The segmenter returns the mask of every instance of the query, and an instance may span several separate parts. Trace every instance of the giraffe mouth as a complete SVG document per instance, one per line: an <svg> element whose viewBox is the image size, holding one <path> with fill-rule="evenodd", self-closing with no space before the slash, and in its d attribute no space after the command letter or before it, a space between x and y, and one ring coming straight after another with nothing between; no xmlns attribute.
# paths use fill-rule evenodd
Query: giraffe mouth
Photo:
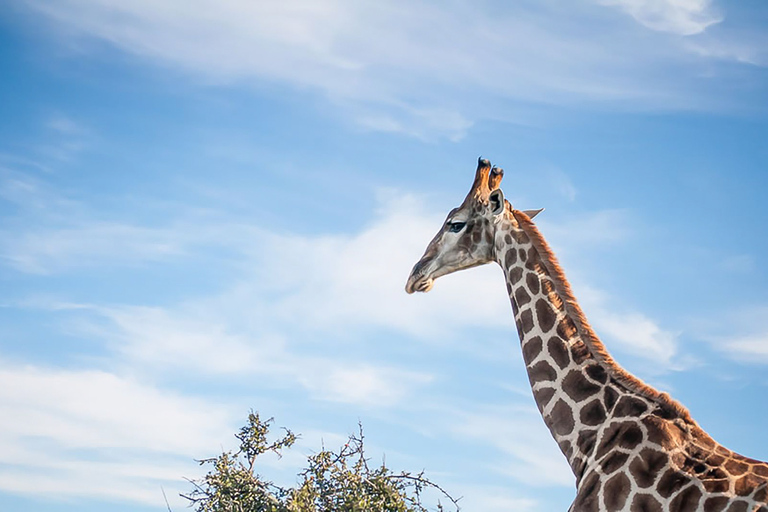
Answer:
<svg viewBox="0 0 768 512"><path fill-rule="evenodd" d="M434 279L424 277L420 277L416 279L411 278L406 285L406 291L409 295L415 292L426 292L430 291L434 283Z"/></svg>

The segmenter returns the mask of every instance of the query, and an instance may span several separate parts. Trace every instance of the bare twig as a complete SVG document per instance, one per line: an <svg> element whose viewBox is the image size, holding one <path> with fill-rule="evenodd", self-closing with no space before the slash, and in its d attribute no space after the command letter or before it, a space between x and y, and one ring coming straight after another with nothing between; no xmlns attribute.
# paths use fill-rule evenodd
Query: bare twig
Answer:
<svg viewBox="0 0 768 512"><path fill-rule="evenodd" d="M161 485L161 489L167 508L168 512L172 512L172 510L170 506L165 492L163 487Z"/></svg>

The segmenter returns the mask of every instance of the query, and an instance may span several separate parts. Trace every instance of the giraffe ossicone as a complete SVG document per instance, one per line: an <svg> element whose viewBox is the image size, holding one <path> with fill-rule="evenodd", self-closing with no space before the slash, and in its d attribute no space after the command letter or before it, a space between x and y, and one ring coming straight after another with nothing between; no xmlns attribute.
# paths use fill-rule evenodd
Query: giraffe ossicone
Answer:
<svg viewBox="0 0 768 512"><path fill-rule="evenodd" d="M569 512L768 512L768 464L739 455L715 442L691 417L687 409L666 394L657 391L620 367L612 358L586 320L553 253L531 219L540 211L516 211L498 189L504 172L480 158L471 190L461 205L450 212L443 225L413 269L405 287L408 293L429 291L437 277L496 261L503 269L535 403L575 475L577 493Z"/></svg>

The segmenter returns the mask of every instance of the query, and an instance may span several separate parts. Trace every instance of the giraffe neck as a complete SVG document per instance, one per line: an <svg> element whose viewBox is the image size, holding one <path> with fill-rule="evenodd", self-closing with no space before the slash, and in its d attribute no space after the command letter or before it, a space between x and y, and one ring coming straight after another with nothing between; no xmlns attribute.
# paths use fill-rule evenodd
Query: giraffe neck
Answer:
<svg viewBox="0 0 768 512"><path fill-rule="evenodd" d="M601 434L600 430L610 417L640 415L653 409L662 409L666 415L692 422L686 410L667 396L649 387L625 371L615 363L587 323L553 254L530 219L520 212L514 211L503 219L496 232L495 247L497 260L504 270L528 374L535 400L545 422L570 464L578 481L584 473L585 468L596 460L596 441Z"/></svg>

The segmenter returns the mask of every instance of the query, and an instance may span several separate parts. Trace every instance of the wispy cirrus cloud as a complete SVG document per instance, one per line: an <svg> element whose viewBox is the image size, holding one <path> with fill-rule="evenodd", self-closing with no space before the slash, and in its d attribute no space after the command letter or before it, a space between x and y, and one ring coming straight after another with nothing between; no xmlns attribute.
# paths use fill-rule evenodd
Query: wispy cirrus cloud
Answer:
<svg viewBox="0 0 768 512"><path fill-rule="evenodd" d="M742 305L736 310L730 309L714 317L697 318L693 330L699 338L711 344L714 349L728 359L735 361L760 365L768 363L768 331L765 326L764 320L768 312L768 305L763 304Z"/></svg>
<svg viewBox="0 0 768 512"><path fill-rule="evenodd" d="M663 371L678 368L680 363L676 359L679 354L679 333L662 327L659 323L642 312L623 307L619 301L602 291L580 282L578 288L581 302L593 327L610 350L617 349L628 355L654 362L654 369Z"/></svg>
<svg viewBox="0 0 768 512"><path fill-rule="evenodd" d="M203 2L191 10L187 3L175 0L158 5L145 1L122 3L65 0L57 3L30 1L29 7L53 21L67 36L99 41L149 61L184 70L211 84L263 81L317 91L339 107L338 111L365 129L403 133L425 139L444 137L459 140L475 123L491 118L525 123L537 119L520 106L524 103L575 106L586 103L625 109L718 108L717 94L710 94L712 79L701 81L703 70L711 75L713 50L722 41L718 36L691 45L668 34L696 36L723 19L707 0L615 0L563 3L542 2L488 3L453 2L449 4L393 1L374 4L329 0L290 2ZM649 36L627 28L636 21L655 32ZM624 24L609 13L618 8L632 15ZM732 31L727 41L750 47ZM722 52L716 58L729 59Z"/></svg>
<svg viewBox="0 0 768 512"><path fill-rule="evenodd" d="M527 485L538 486L574 486L574 477L565 459L542 422L540 415L532 403L524 406L498 406L484 409L477 408L456 412L456 420L450 423L454 434L469 437L473 442L492 446L499 456L486 461L495 470Z"/></svg>
<svg viewBox="0 0 768 512"><path fill-rule="evenodd" d="M704 32L709 26L722 22L724 17L714 8L712 0L599 0L603 5L616 6L631 15L636 21L644 26L653 30L687 36Z"/></svg>
<svg viewBox="0 0 768 512"><path fill-rule="evenodd" d="M171 491L170 499L181 506L174 490L180 489L181 477L198 472L190 454L211 454L230 433L233 414L227 407L201 399L163 391L129 378L98 370L67 370L29 365L25 366L0 360L0 489L17 493L32 493L40 497L63 499L79 497L125 500L160 506L162 502L161 484Z"/></svg>
<svg viewBox="0 0 768 512"><path fill-rule="evenodd" d="M277 334L278 327L274 324L249 327L232 319L236 316L248 317L248 310L264 307L265 302L247 302L238 307L236 298L220 295L214 299L202 299L180 307L166 308L132 307L128 306L86 308L108 323L98 322L99 327L89 334L111 344L122 362L144 368L190 371L203 375L247 375L262 378L278 387L300 388L316 399L380 408L396 405L420 387L430 383L432 375L392 364L360 358L327 356L310 345L290 341L287 333ZM271 311L262 311L263 318L269 318Z"/></svg>
<svg viewBox="0 0 768 512"><path fill-rule="evenodd" d="M729 354L732 359L743 362L761 363L763 364L768 363L768 332L750 336L732 338L722 343L721 349Z"/></svg>

